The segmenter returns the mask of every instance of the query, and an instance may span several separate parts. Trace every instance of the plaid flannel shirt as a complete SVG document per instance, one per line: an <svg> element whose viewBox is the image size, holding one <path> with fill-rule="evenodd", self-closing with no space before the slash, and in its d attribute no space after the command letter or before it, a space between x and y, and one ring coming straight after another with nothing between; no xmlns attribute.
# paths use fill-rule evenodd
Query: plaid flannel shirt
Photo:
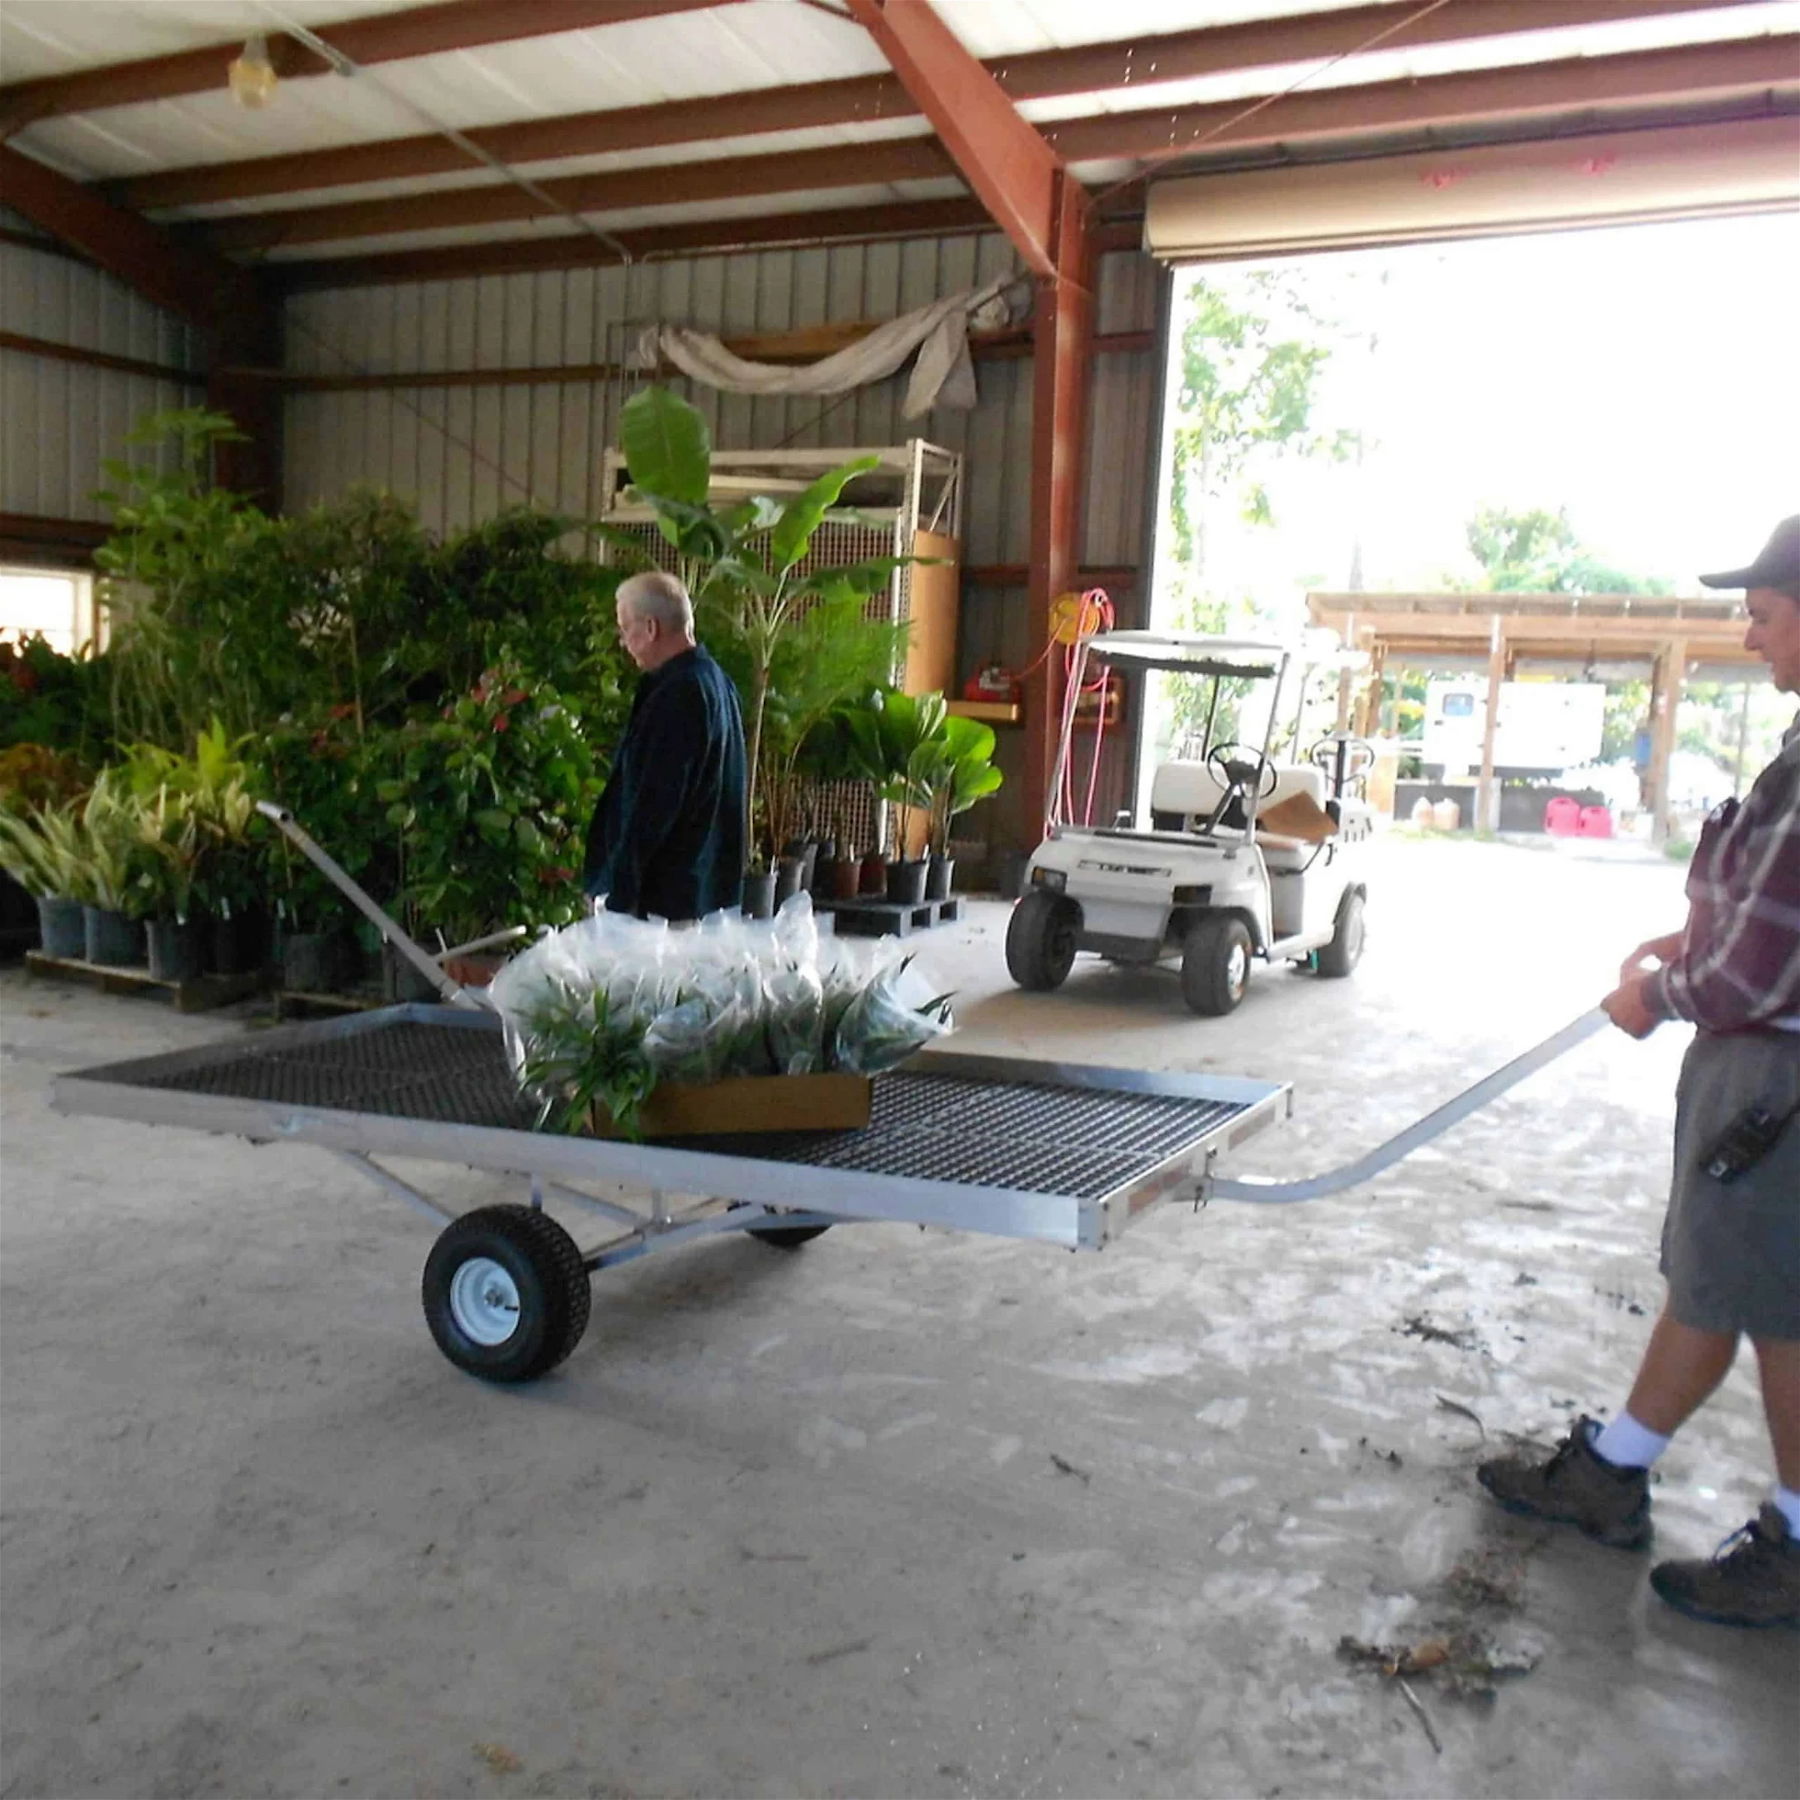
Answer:
<svg viewBox="0 0 1800 1800"><path fill-rule="evenodd" d="M1679 954L1647 982L1645 1002L1659 1017L1688 1019L1709 1033L1775 1026L1800 1032L1800 719L1785 734L1782 748L1741 803L1728 802L1707 821L1685 885L1690 907Z"/></svg>

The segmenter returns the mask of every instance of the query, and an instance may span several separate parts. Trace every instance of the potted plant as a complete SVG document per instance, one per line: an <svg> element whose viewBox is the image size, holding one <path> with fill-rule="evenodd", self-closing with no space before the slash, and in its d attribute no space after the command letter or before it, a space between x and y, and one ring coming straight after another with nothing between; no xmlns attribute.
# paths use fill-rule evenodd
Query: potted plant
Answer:
<svg viewBox="0 0 1800 1800"><path fill-rule="evenodd" d="M992 728L980 721L948 714L942 722L928 773L931 826L931 857L926 886L926 899L947 899L951 891L954 865L949 855L950 821L999 789L1003 782L1003 773L992 764L996 741Z"/></svg>
<svg viewBox="0 0 1800 1800"><path fill-rule="evenodd" d="M84 909L89 890L85 875L85 856L77 810L72 805L48 803L17 811L0 809L0 865L35 901L39 918L40 945L46 955L68 959L84 959L86 952Z"/></svg>
<svg viewBox="0 0 1800 1800"><path fill-rule="evenodd" d="M771 871L777 850L786 842L793 795L791 775L809 711L820 717L855 686L824 696L825 681L805 705L789 703L786 672L807 675L797 643L837 653L839 635L870 595L882 591L905 558L885 557L821 569L811 564L812 540L852 478L875 465L875 458L856 459L827 472L783 504L761 496L718 507L711 505L711 439L700 411L664 388L650 386L630 398L621 413L622 444L635 495L649 510L700 615L702 635L732 658L744 705L748 763L747 816L752 874ZM609 541L642 560L643 544L617 528L601 528ZM867 659L870 638L859 635L859 655Z"/></svg>
<svg viewBox="0 0 1800 1800"><path fill-rule="evenodd" d="M127 782L116 768L101 771L82 810L78 853L84 880L85 959L103 966L129 966L144 962L142 919L153 899L152 868L143 830L141 809Z"/></svg>
<svg viewBox="0 0 1800 1800"><path fill-rule="evenodd" d="M879 799L900 809L899 855L890 862L886 874L886 896L895 903L915 905L923 901L926 881L928 837L938 757L938 739L946 714L942 694L913 696L890 689L879 692L874 707L853 715L851 728L866 772L876 782Z"/></svg>

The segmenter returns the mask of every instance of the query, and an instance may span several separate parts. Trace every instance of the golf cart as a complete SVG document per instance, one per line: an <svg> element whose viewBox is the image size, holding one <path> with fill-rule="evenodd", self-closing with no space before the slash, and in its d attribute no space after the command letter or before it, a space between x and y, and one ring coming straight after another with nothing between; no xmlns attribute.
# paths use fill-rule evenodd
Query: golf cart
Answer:
<svg viewBox="0 0 1800 1800"><path fill-rule="evenodd" d="M1111 829L1073 824L1058 816L1073 740L1074 709L1065 712L1044 839L1029 862L1026 891L1012 913L1005 945L1009 973L1024 989L1049 990L1060 986L1083 950L1124 965L1179 961L1183 997L1196 1014L1227 1015L1244 996L1253 957L1302 963L1324 976L1348 976L1361 956L1366 888L1355 865L1373 826L1360 786L1375 757L1371 746L1340 731L1319 742L1303 763L1275 763L1269 750L1291 654L1281 646L1193 634L1121 630L1088 635L1077 648L1071 685L1079 693L1088 657L1114 668L1179 672L1211 679L1202 756L1160 764L1151 783L1151 830L1133 829L1127 814ZM1277 685L1262 749L1212 739L1222 680L1272 679Z"/></svg>

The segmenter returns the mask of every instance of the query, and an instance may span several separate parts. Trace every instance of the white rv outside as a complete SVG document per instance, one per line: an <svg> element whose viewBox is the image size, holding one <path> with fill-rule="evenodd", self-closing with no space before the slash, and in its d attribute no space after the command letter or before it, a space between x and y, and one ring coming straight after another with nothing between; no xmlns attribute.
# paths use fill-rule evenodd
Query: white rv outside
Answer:
<svg viewBox="0 0 1800 1800"><path fill-rule="evenodd" d="M1593 682L1513 681L1501 685L1494 755L1496 769L1552 775L1596 760L1600 752L1604 722L1605 685ZM1476 676L1429 681L1420 756L1426 765L1441 767L1446 778L1480 770L1486 720L1487 678Z"/></svg>

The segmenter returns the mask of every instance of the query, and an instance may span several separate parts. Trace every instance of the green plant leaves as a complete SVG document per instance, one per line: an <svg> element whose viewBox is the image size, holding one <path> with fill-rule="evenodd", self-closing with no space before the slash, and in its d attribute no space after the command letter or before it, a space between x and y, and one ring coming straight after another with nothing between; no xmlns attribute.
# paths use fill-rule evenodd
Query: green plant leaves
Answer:
<svg viewBox="0 0 1800 1800"><path fill-rule="evenodd" d="M653 386L636 392L621 409L620 434L632 483L645 493L688 506L705 507L709 492L711 445L706 422L698 410L663 387Z"/></svg>
<svg viewBox="0 0 1800 1800"><path fill-rule="evenodd" d="M777 570L785 572L803 559L809 550L812 537L849 482L856 475L878 466L878 458L870 456L851 461L822 475L784 507L770 534L770 553Z"/></svg>

